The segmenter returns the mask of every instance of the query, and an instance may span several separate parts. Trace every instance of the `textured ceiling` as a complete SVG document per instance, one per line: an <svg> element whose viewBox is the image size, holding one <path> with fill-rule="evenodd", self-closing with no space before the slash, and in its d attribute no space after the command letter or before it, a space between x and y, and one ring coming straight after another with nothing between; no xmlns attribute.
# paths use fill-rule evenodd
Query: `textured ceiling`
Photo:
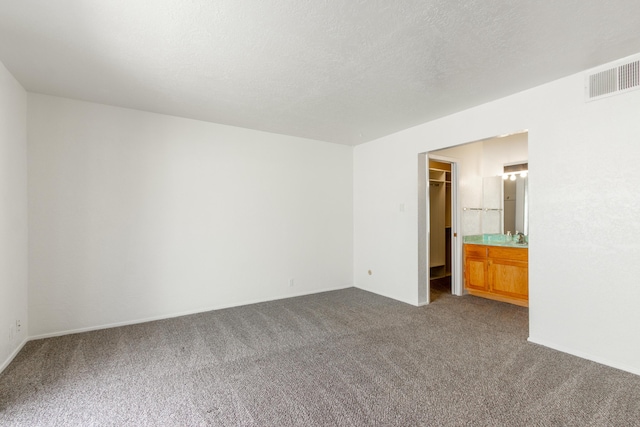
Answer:
<svg viewBox="0 0 640 427"><path fill-rule="evenodd" d="M574 0L552 1L510 0L397 0L118 0L100 1L78 0L0 0L0 60L26 89L30 91L350 145L358 144L601 64L640 52L640 2L636 0Z"/></svg>

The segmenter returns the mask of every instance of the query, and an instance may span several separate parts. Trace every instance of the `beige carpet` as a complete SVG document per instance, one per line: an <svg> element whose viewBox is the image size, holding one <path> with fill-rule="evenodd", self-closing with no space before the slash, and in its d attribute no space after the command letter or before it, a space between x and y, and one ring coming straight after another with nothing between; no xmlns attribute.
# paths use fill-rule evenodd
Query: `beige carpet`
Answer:
<svg viewBox="0 0 640 427"><path fill-rule="evenodd" d="M640 425L640 377L538 346L527 342L527 309L473 297L454 297L443 292L430 306L417 308L353 288L345 290L252 305L130 326L29 342L9 367L0 375L0 426L217 426L627 426Z"/></svg>

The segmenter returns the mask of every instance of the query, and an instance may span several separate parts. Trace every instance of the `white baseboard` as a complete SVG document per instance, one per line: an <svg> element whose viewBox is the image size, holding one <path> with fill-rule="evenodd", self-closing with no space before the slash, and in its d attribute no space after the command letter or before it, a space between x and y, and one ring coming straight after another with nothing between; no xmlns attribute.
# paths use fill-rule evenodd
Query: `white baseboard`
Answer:
<svg viewBox="0 0 640 427"><path fill-rule="evenodd" d="M29 338L25 338L22 342L9 356L0 366L0 372L1 374L4 370L13 360L22 349L29 340Z"/></svg>
<svg viewBox="0 0 640 427"><path fill-rule="evenodd" d="M574 350L574 349L541 339L530 337L529 336L528 341L532 343L540 345L565 353L611 367L617 369L632 373L636 375L640 375L640 368L636 366L630 366L611 361L601 357L596 356L583 352Z"/></svg>
<svg viewBox="0 0 640 427"><path fill-rule="evenodd" d="M415 302L403 300L391 295L381 292L363 287L362 287L355 285L353 287L378 295L391 299L407 304L414 306L421 306Z"/></svg>
<svg viewBox="0 0 640 427"><path fill-rule="evenodd" d="M34 340L61 336L92 331L137 324L189 315L230 308L290 298L350 288L353 285L346 285L333 288L327 288L284 295L277 296L272 298L251 300L235 303L211 307L206 307L182 312L172 313L156 316L126 321L74 329L68 330L58 331L31 336L27 340Z"/></svg>

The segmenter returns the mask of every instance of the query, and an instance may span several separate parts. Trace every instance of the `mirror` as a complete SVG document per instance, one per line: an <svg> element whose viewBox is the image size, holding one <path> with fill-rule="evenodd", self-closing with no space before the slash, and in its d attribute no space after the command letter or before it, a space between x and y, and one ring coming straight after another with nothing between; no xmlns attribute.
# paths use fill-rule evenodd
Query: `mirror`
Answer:
<svg viewBox="0 0 640 427"><path fill-rule="evenodd" d="M514 165L505 165L503 179L503 215L502 234L509 232L513 234L518 231L528 236L528 163L521 163Z"/></svg>

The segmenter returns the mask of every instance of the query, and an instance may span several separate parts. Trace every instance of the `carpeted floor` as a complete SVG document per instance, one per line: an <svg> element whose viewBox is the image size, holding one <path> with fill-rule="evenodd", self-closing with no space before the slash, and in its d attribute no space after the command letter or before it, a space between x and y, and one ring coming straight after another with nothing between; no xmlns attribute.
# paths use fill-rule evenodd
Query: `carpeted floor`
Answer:
<svg viewBox="0 0 640 427"><path fill-rule="evenodd" d="M111 329L29 342L0 377L0 425L5 426L207 426L494 426L640 426L640 377L526 342L528 309L469 296L456 297L443 293L429 306L418 308L354 288Z"/></svg>

